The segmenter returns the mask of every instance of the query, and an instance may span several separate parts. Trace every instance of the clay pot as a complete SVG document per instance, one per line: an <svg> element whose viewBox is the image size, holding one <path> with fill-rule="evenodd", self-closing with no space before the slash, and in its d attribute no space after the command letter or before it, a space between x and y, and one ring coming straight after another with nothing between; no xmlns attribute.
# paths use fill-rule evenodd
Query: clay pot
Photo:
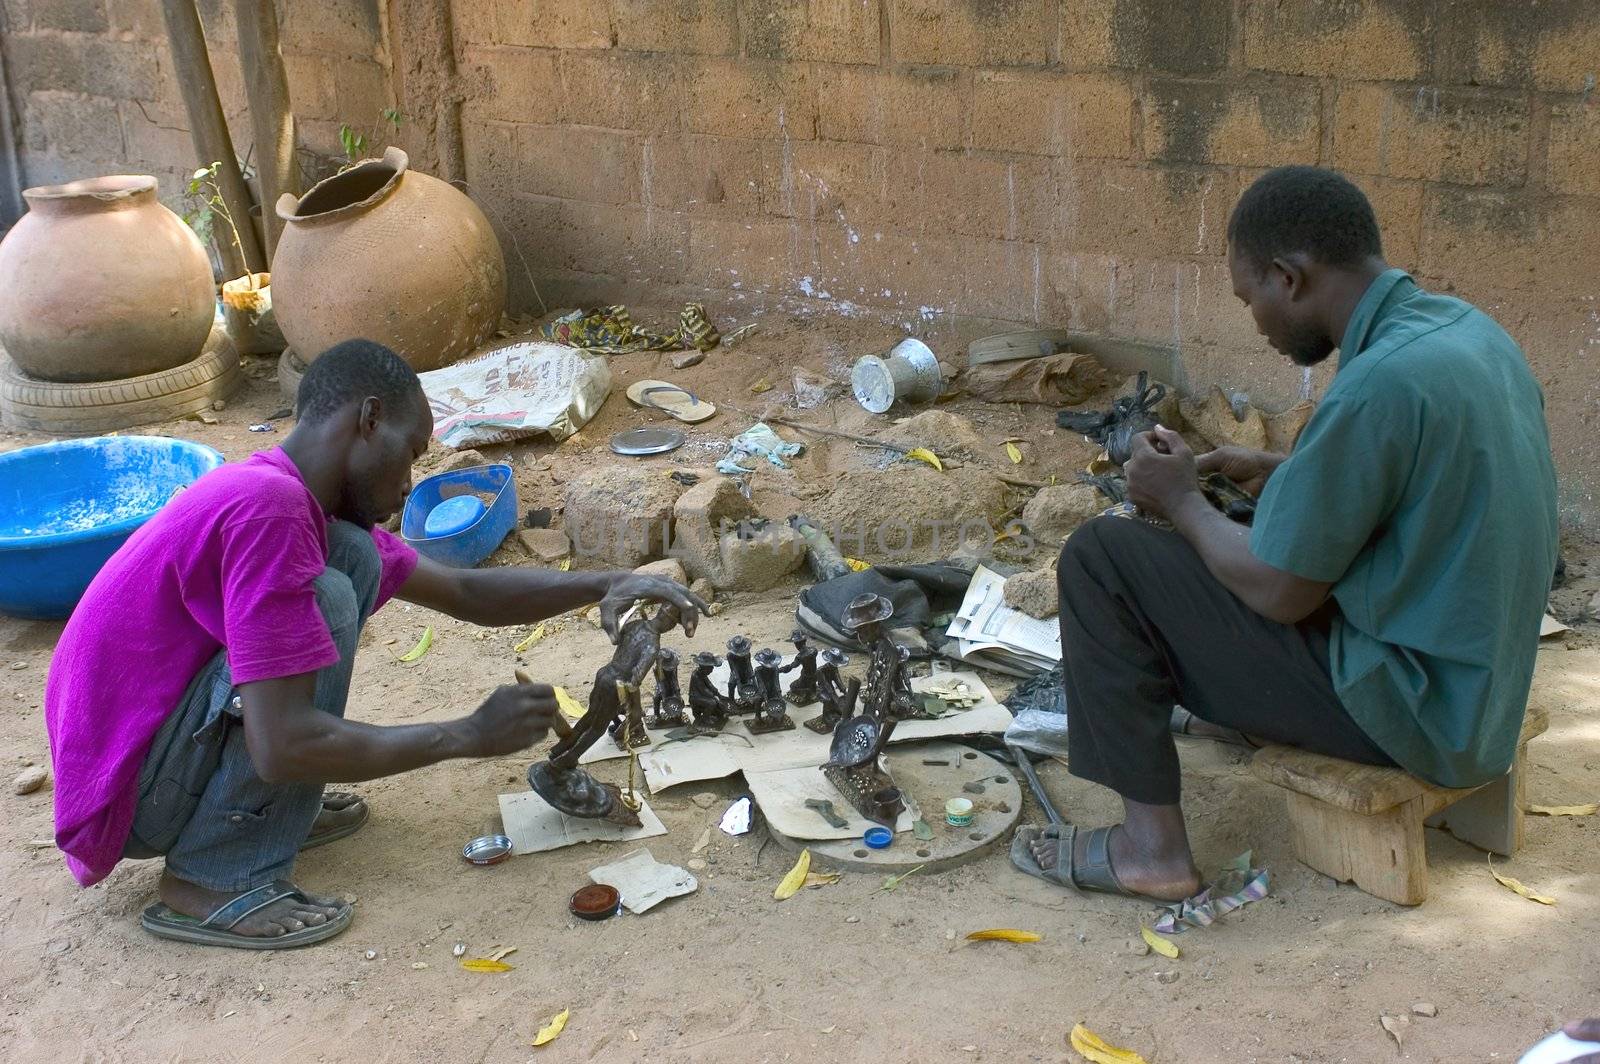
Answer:
<svg viewBox="0 0 1600 1064"><path fill-rule="evenodd" d="M287 193L277 202L277 214L287 223L274 258L272 272L273 303L278 325L290 346L308 363L328 348L346 339L363 338L386 344L420 372L451 363L487 341L498 326L505 306L506 281L502 252L487 219L466 195L440 179L409 170L407 153L390 146L381 160L369 160L317 184L299 200Z"/></svg>
<svg viewBox="0 0 1600 1064"><path fill-rule="evenodd" d="M0 344L25 374L47 381L72 382L110 381L160 372L197 359L214 322L215 290L209 258L193 231L158 201L155 177L121 174L28 189L23 194L30 208L0 244Z"/></svg>

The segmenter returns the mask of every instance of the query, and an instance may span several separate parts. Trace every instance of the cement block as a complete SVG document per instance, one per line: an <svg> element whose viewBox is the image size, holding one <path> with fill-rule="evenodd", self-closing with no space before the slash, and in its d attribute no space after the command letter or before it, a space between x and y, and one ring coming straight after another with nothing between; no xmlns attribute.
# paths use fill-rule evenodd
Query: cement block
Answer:
<svg viewBox="0 0 1600 1064"><path fill-rule="evenodd" d="M670 541L674 506L682 489L678 484L654 472L626 467L608 467L585 472L568 483L565 495L564 523L577 557L630 569L663 556Z"/></svg>
<svg viewBox="0 0 1600 1064"><path fill-rule="evenodd" d="M680 497L674 511L673 553L695 579L707 579L717 590L763 591L775 585L800 565L805 556L804 538L788 526L774 522L762 522L754 507L742 495L735 480L719 478L699 484Z"/></svg>

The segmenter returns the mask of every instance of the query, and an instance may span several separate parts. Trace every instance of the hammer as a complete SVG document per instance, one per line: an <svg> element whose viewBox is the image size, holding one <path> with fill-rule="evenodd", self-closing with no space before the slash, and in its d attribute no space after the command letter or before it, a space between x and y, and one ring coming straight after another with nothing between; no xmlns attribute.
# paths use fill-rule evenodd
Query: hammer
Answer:
<svg viewBox="0 0 1600 1064"><path fill-rule="evenodd" d="M560 739L569 739L573 734L571 726L567 723L564 716L559 708L554 720L553 728ZM525 685L532 685L536 682L520 667L514 670L514 676L518 684Z"/></svg>

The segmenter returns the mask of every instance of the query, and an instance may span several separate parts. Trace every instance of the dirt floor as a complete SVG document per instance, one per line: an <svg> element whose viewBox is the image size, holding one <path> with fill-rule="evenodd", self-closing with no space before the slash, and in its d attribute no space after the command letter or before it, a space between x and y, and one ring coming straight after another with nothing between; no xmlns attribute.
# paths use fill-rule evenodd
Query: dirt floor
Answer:
<svg viewBox="0 0 1600 1064"><path fill-rule="evenodd" d="M792 859L759 831L692 855L692 845L740 789L738 780L672 789L652 801L670 833L647 844L661 861L704 861L699 892L643 915L584 925L568 916L565 902L590 870L634 848L626 844L581 846L476 870L460 860L461 844L497 824L496 794L522 790L528 757L456 762L361 786L375 813L361 834L306 855L296 873L309 888L358 898L357 922L342 938L301 952L248 954L160 943L138 930L137 913L152 900L160 862L126 862L95 889L79 890L51 846L51 788L0 801L0 1059L69 1061L1075 1061L1065 1036L1077 1021L1156 1063L1185 1061L1509 1061L1564 1020L1600 1012L1593 942L1600 925L1596 817L1528 818L1526 849L1496 867L1559 900L1554 908L1531 903L1494 882L1483 853L1430 830L1431 899L1418 909L1396 907L1312 872L1292 859L1280 798L1251 775L1241 753L1209 743L1183 745L1187 818L1201 867L1212 870L1247 848L1272 872L1272 896L1182 939L1177 961L1135 952L1143 908L1136 903L1068 894L1015 873L1000 851L952 872L914 875L889 892L880 876L857 874L778 903L771 893ZM619 393L644 375L680 381L724 408L678 455L648 460L662 469L709 465L755 411L791 401L794 368L843 379L854 357L888 347L901 333L891 325L764 317L757 332L680 373L658 354L615 357L616 390L597 419L572 442L494 449L514 457L523 507L559 506L564 481L580 469L622 461L603 448L611 432L652 421ZM521 658L513 649L528 629L485 631L397 602L373 618L356 670L350 715L383 724L447 718L470 710L519 663L582 698L610 648L595 623L569 616ZM1530 801L1561 805L1600 798L1600 627L1583 616L1600 583L1594 548L1568 542L1569 583L1551 605L1574 629L1542 649L1534 698L1550 712L1551 730L1531 746ZM59 625L0 619L0 777L48 761L41 692ZM945 408L969 418L982 445L967 464L1043 482L1081 469L1091 449L1051 430L1051 408L957 402ZM787 472L761 471L754 499L771 517L826 501L836 479L886 462L876 450L822 443ZM146 430L209 442L235 460L282 437L246 431L283 406L269 361L253 366L251 388L207 424L190 420ZM730 595L689 646L716 648L737 632L776 646L791 629L796 581L759 595ZM1115 798L1049 763L1041 771L1059 806L1085 825L1111 822ZM786 415L863 433L886 427L846 398ZM450 952L459 941L472 956L515 945L507 974L463 972ZM1045 936L1039 944L965 943L970 929L1027 928ZM552 1046L529 1048L538 1027L566 1007L572 1020ZM432 624L433 650L411 666L394 660ZM957 363L964 336L948 331L929 337L941 357ZM1399 1048L1379 1023L1382 1014L1410 1017ZM1003 452L1006 437L1021 437L1025 462L1014 466ZM507 547L490 564L530 564ZM0 450L39 440L0 434ZM1029 494L1012 490L1005 503L1016 511Z"/></svg>

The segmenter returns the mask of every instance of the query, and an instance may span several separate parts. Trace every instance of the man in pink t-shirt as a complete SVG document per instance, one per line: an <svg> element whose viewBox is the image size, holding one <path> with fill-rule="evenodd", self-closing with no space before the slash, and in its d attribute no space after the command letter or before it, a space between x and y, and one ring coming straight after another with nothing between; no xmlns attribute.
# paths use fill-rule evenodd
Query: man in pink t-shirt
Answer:
<svg viewBox="0 0 1600 1064"><path fill-rule="evenodd" d="M433 420L418 379L407 364L382 345L356 339L336 346L315 360L300 384L298 424L280 447L211 472L181 493L129 539L94 579L61 636L46 685L46 719L55 771L56 840L78 882L88 886L105 877L121 858L165 857L159 902L143 912L141 925L160 938L247 948L286 948L331 938L351 922L349 903L309 894L289 881L297 851L350 834L365 822L369 811L355 795L323 792L323 781L373 779L453 758L509 755L535 744L557 718L553 688L540 684L501 686L472 714L449 722L383 727L343 719L357 642L366 619L393 596L483 625L526 624L595 602L613 639L619 615L638 599L671 602L691 635L704 603L671 581L627 573L567 573L514 567L457 571L431 562L376 525L400 510L411 487L411 465L427 446Z"/></svg>

